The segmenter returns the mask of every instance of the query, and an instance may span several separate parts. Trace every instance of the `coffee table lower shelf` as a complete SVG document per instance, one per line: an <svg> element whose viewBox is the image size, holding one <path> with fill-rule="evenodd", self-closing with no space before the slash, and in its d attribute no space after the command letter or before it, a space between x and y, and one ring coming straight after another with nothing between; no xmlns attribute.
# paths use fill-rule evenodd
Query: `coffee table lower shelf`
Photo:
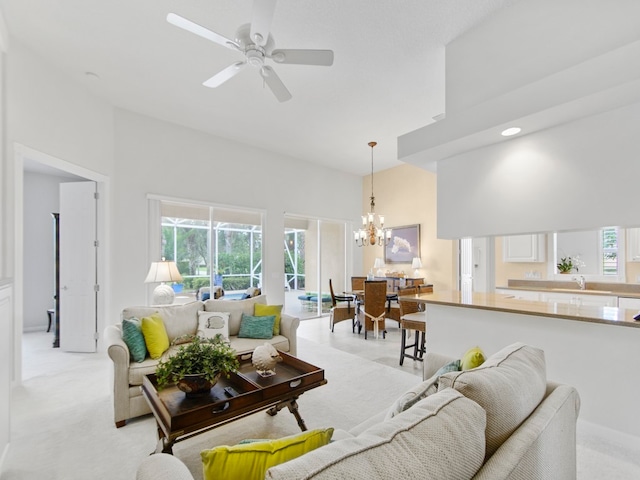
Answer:
<svg viewBox="0 0 640 480"><path fill-rule="evenodd" d="M286 407L294 416L302 431L306 431L306 425L299 412L297 400L302 393L327 383L323 370L285 353L279 352L284 360L276 366L276 375L269 377L262 377L257 374L251 364L251 354L239 355L240 369L227 378L223 376L209 392L197 397L188 397L173 384L159 391L154 373L143 378L142 393L149 405L156 420L158 429L158 444L155 452L171 453L174 444L241 418L263 410L273 416ZM238 396L230 397L223 392L226 386L231 386L238 392Z"/></svg>

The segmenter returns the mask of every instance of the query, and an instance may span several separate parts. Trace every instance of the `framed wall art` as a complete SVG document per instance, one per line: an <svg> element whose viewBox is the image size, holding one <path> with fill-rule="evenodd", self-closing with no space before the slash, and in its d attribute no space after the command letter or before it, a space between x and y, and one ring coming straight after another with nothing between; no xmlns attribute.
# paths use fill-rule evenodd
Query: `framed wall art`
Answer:
<svg viewBox="0 0 640 480"><path fill-rule="evenodd" d="M384 249L384 260L385 264L402 263L411 263L414 257L420 257L420 224L415 225L403 226L390 228L391 232L391 237L388 245Z"/></svg>

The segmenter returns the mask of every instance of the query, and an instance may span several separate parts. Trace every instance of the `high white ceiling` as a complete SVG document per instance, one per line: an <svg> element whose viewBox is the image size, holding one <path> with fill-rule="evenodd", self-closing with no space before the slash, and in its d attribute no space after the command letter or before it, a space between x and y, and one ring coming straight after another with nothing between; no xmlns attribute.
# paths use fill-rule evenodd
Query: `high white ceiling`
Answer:
<svg viewBox="0 0 640 480"><path fill-rule="evenodd" d="M432 118L444 112L444 45L500 9L518 0L278 0L271 30L277 48L331 49L336 53L333 67L276 64L268 60L294 97L290 101L280 104L263 84L257 72L247 69L217 89L202 87L202 82L242 57L240 53L225 48L176 27L165 21L171 11L232 39L238 26L251 20L252 0L0 0L0 4L11 38L20 41L68 77L118 107L179 124L233 140L358 175L370 173L369 140L379 142L374 153L375 171L397 166L397 137L433 122Z"/></svg>

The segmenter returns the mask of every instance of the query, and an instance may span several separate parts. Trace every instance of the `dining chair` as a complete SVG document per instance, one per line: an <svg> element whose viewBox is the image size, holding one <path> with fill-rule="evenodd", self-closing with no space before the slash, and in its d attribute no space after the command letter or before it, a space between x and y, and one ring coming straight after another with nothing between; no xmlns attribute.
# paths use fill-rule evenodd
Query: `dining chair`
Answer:
<svg viewBox="0 0 640 480"><path fill-rule="evenodd" d="M355 296L349 295L338 296L334 294L334 292L331 279L329 279L329 287L331 296L332 306L330 312L330 328L333 333L335 324L345 320L351 319L352 323L352 332L355 333L356 321L356 311Z"/></svg>
<svg viewBox="0 0 640 480"><path fill-rule="evenodd" d="M367 331L373 331L377 339L381 331L384 339L386 337L385 318L386 314L387 288L387 282L384 280L380 281L374 280L364 282L364 303L359 306L358 313L358 334L364 326L365 334L365 339L367 339Z"/></svg>
<svg viewBox="0 0 640 480"><path fill-rule="evenodd" d="M413 287L406 287L399 292L400 323L401 333L401 339L400 364L402 367L405 356L414 360L423 361L425 350L426 328L426 313L420 310L420 304L414 301L402 300L402 296L408 296L417 294L420 289ZM410 334L411 329L415 331L415 338L412 344L407 345L407 338ZM410 349L413 350L412 354L406 352Z"/></svg>
<svg viewBox="0 0 640 480"><path fill-rule="evenodd" d="M352 276L351 279L351 287L352 291L364 290L364 281L365 283L367 277L361 276L363 277L357 276Z"/></svg>

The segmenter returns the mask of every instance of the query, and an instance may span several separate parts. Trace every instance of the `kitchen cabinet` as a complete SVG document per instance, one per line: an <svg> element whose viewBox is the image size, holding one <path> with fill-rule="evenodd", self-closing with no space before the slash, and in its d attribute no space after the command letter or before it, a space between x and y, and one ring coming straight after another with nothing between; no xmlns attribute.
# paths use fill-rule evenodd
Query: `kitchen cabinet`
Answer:
<svg viewBox="0 0 640 480"><path fill-rule="evenodd" d="M544 292L541 296L541 300L550 303L567 303L580 306L618 307L618 296L604 295L581 294L575 293L551 292Z"/></svg>
<svg viewBox="0 0 640 480"><path fill-rule="evenodd" d="M618 307L621 308L640 311L640 298L619 297L618 300Z"/></svg>
<svg viewBox="0 0 640 480"><path fill-rule="evenodd" d="M497 289L496 293L509 295L518 300L526 300L539 301L541 292L536 291L532 291L512 289Z"/></svg>
<svg viewBox="0 0 640 480"><path fill-rule="evenodd" d="M523 263L534 262L544 262L546 257L545 254L545 240L546 236L543 234L532 234L528 235L515 235L503 237L503 262L519 262Z"/></svg>
<svg viewBox="0 0 640 480"><path fill-rule="evenodd" d="M626 261L631 262L640 262L640 228L630 228L626 230L627 236L626 241L627 253L626 251L627 256Z"/></svg>

